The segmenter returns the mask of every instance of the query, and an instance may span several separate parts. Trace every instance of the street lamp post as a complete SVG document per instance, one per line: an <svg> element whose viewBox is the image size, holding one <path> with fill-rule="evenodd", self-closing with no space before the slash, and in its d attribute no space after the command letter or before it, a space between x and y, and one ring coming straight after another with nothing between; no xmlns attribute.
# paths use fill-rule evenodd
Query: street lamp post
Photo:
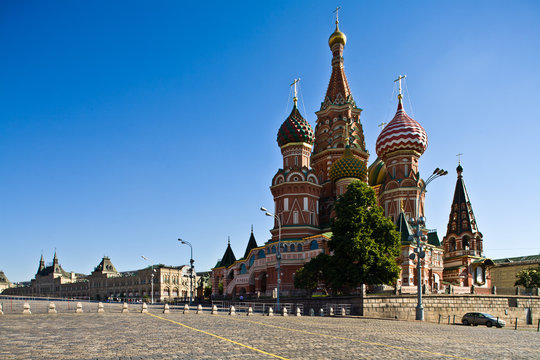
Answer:
<svg viewBox="0 0 540 360"><path fill-rule="evenodd" d="M280 310L280 294L281 272L280 266L281 262L281 222L280 218L276 215L267 211L267 209L261 206L260 210L264 212L266 216L274 217L277 221L278 225L278 246L276 255L277 263L277 286L276 307L276 311L279 312Z"/></svg>
<svg viewBox="0 0 540 360"><path fill-rule="evenodd" d="M190 247L190 290L189 305L192 305L193 291L193 266L194 262L193 257L193 249L191 243L187 241L180 239L178 239L178 241Z"/></svg>
<svg viewBox="0 0 540 360"><path fill-rule="evenodd" d="M154 271L153 264L151 264L151 304L154 304ZM147 261L150 261L147 257L143 256L140 257Z"/></svg>
<svg viewBox="0 0 540 360"><path fill-rule="evenodd" d="M409 240L416 239L417 245L415 250L416 256L412 253L410 257L412 259L417 258L417 291L418 301L416 309L416 320L424 321L424 308L422 302L422 268L421 259L425 258L425 251L420 241L427 241L427 236L422 234L419 227L425 225L425 217L419 215L419 206L422 195L426 190L428 184L436 178L446 175L448 172L442 169L436 168L424 183L420 190L418 197L416 209L416 219L410 219L409 223L413 226L417 226L414 235L409 236Z"/></svg>

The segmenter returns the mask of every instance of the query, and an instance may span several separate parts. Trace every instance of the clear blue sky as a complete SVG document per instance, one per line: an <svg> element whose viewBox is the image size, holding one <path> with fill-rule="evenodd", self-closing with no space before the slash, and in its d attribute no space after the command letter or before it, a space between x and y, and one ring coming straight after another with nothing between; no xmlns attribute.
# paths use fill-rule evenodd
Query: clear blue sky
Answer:
<svg viewBox="0 0 540 360"><path fill-rule="evenodd" d="M334 28L332 11L337 4L328 1L262 2L96 1L0 1L0 267L11 281L27 281L34 276L41 253L51 262L55 248L66 271L90 273L106 254L121 271L144 267L143 254L157 263L177 265L189 262L189 248L178 243L179 237L193 243L196 270L209 270L224 253L229 235L237 258L242 256L253 224L259 245L268 239L272 220L259 211L259 206L273 207L269 184L282 160L275 134L285 118L291 80L301 76L301 111L313 126L329 81L331 55L326 41ZM394 78L407 73L405 110L425 127L430 146L420 160L420 171L424 178L436 167L449 169L449 175L433 182L428 189L426 214L429 226L444 236L456 179L457 153L463 153L464 177L484 243L486 257L497 258L540 253L538 214L540 169L536 164L538 153L540 86L540 3L536 1L340 1L340 28L349 37L345 52L345 68L356 103L364 110L361 117L372 162L376 157L374 149L379 123L391 120L396 108Z"/></svg>

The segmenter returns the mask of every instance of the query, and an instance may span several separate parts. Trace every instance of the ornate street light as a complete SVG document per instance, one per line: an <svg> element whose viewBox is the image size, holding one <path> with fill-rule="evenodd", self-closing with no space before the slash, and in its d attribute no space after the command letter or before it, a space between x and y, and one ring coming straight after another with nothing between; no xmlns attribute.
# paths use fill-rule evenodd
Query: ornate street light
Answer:
<svg viewBox="0 0 540 360"><path fill-rule="evenodd" d="M183 244L188 245L190 248L190 290L189 305L192 305L193 291L193 273L194 265L193 267L194 262L193 257L193 249L191 243L187 241L180 239L177 240Z"/></svg>
<svg viewBox="0 0 540 360"><path fill-rule="evenodd" d="M151 304L154 304L154 274L155 270L154 269L153 264L151 264ZM147 257L143 256L140 257L147 261L150 261Z"/></svg>
<svg viewBox="0 0 540 360"><path fill-rule="evenodd" d="M411 254L409 259L413 260L417 256L417 287L418 301L416 309L416 320L424 321L424 308L422 302L422 268L421 259L425 258L425 251L420 241L427 241L427 236L422 234L419 227L425 225L425 217L419 217L419 206L422 195L426 190L427 185L432 181L437 178L448 174L448 172L442 169L436 168L434 171L423 184L418 195L416 211L416 219L412 217L409 221L411 226L415 226L416 230L414 234L409 236L409 241L416 239L417 245L416 249L413 251L417 254Z"/></svg>
<svg viewBox="0 0 540 360"><path fill-rule="evenodd" d="M280 310L280 301L279 303L280 295L281 271L280 267L281 261L281 222L280 218L276 215L272 213L268 212L267 208L261 207L260 210L264 212L266 216L274 217L277 221L278 225L278 246L276 255L277 263L277 286L276 307L276 311L279 312Z"/></svg>

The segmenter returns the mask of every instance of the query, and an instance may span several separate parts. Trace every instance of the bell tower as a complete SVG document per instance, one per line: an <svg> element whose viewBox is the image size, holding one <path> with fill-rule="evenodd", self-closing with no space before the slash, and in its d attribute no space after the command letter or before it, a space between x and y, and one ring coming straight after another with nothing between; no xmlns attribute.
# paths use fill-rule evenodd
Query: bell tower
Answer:
<svg viewBox="0 0 540 360"><path fill-rule="evenodd" d="M301 116L297 106L297 95L296 86L299 80L298 78L290 85L294 87L293 109L278 131L277 139L283 158L283 168L278 170L272 181L271 191L274 197L275 213L281 221L281 239L299 240L306 236L314 235L320 232L319 223L319 203L321 188L313 170L310 166L310 156L314 141L313 127ZM276 219L275 224L271 232L273 241L277 241L279 236L279 225Z"/></svg>
<svg viewBox="0 0 540 360"><path fill-rule="evenodd" d="M349 141L349 148L350 156L358 159L366 164L369 154L366 149L362 125L359 120L362 109L357 107L352 95L344 70L344 62L343 53L346 42L346 35L339 30L339 22L336 8L336 27L329 39L329 44L332 54L332 71L326 94L319 111L316 112L317 119L315 131L315 140L311 163L320 185L322 186L319 209L321 230L326 230L330 228L331 215L336 196L336 186L330 177L330 170L333 163L344 156L347 141ZM344 131L348 125L350 131Z"/></svg>

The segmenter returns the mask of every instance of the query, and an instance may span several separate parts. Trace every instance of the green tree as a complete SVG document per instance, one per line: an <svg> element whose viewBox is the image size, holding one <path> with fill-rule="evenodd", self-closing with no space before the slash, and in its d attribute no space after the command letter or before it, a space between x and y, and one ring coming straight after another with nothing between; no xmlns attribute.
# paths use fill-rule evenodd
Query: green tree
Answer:
<svg viewBox="0 0 540 360"><path fill-rule="evenodd" d="M224 290L224 286L223 281L219 281L218 286L218 291L219 295L223 295Z"/></svg>
<svg viewBox="0 0 540 360"><path fill-rule="evenodd" d="M327 295L329 289L332 267L331 263L333 258L325 254L320 254L295 272L294 285L296 289L304 289L311 293L319 286L323 286L323 290Z"/></svg>
<svg viewBox="0 0 540 360"><path fill-rule="evenodd" d="M361 284L393 284L399 276L400 270L397 260L400 250L400 237L393 222L384 216L383 210L377 203L374 190L363 182L355 181L349 185L346 192L335 202L335 217L332 224L332 238L329 242L329 247L334 253L333 259L331 263L333 270L327 280L331 282L330 286L335 289L344 289L353 288Z"/></svg>
<svg viewBox="0 0 540 360"><path fill-rule="evenodd" d="M516 274L516 278L515 287L520 285L526 288L540 287L540 264L535 270L534 268L522 270Z"/></svg>

